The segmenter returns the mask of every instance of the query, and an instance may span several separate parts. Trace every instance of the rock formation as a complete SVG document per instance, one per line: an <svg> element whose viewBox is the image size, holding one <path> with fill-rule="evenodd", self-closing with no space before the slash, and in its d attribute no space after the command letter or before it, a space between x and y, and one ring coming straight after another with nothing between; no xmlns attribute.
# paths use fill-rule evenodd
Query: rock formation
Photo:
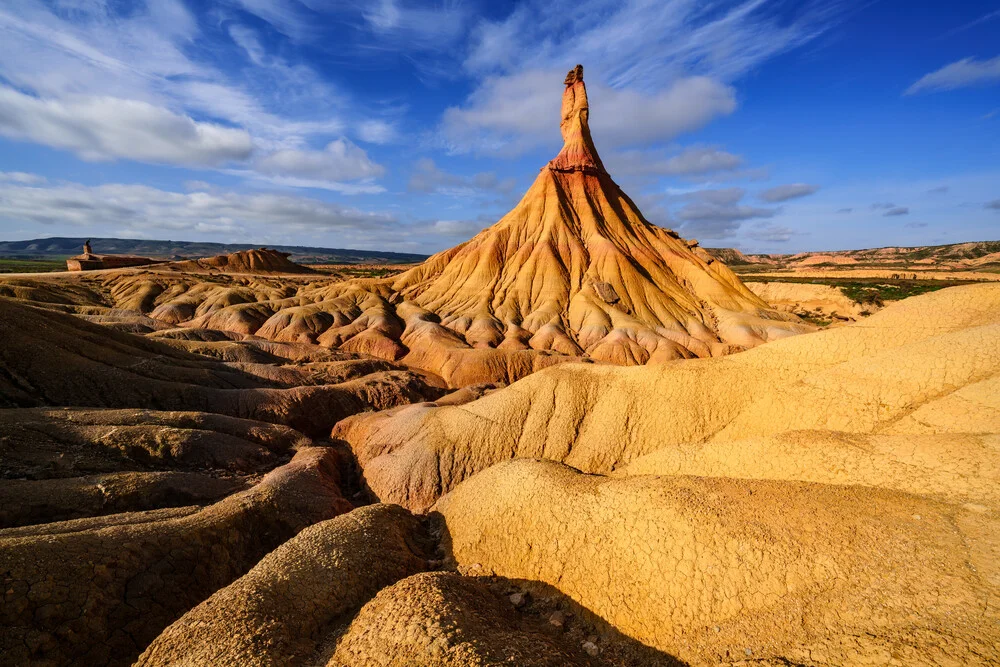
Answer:
<svg viewBox="0 0 1000 667"><path fill-rule="evenodd" d="M577 603L581 614L592 614L624 634L690 664L847 665L882 664L916 665L991 664L999 660L1000 616L992 602L998 589L997 538L1000 526L993 512L870 487L681 476L639 476L616 479L584 474L557 463L521 459L500 464L462 484L436 506L449 530L445 548L461 571L553 585Z"/></svg>
<svg viewBox="0 0 1000 667"><path fill-rule="evenodd" d="M103 269L110 269L155 264L157 260L144 257L121 255L97 255L93 254L89 238L83 245L83 254L66 259L67 271L83 271Z"/></svg>
<svg viewBox="0 0 1000 667"><path fill-rule="evenodd" d="M474 473L514 457L553 459L589 473L609 474L634 464L643 473L791 479L829 483L869 483L914 493L945 494L954 499L995 496L986 488L1000 466L990 444L1000 425L1000 405L989 394L1000 389L1000 285L969 285L936 292L897 303L857 324L783 340L736 355L626 371L612 367L568 365L535 375L460 407L409 406L344 419L333 433L350 443L377 498L421 510Z"/></svg>
<svg viewBox="0 0 1000 667"><path fill-rule="evenodd" d="M240 251L233 253L204 259L186 260L172 263L166 268L187 273L218 272L224 273L264 275L271 274L314 274L313 269L294 263L288 259L290 253L264 248L252 250Z"/></svg>
<svg viewBox="0 0 1000 667"><path fill-rule="evenodd" d="M0 278L0 664L69 665L531 665L937 665L1000 665L1000 283L959 286L895 302L855 323L797 337L804 325L766 305L695 244L648 223L609 177L591 140L583 69L577 66L565 79L561 126L565 145L512 212L473 239L400 274L376 280L293 272L284 256L264 250L135 270Z"/></svg>
<svg viewBox="0 0 1000 667"><path fill-rule="evenodd" d="M0 300L0 402L0 408L60 406L199 411L290 426L311 435L326 435L335 422L356 411L387 407L440 396L442 392L411 371L379 361L329 358L314 364L286 367L254 363L232 365L173 347L166 342L114 331L73 316ZM335 354L317 348L314 353ZM241 343L231 342L227 345L239 348Z"/></svg>
<svg viewBox="0 0 1000 667"><path fill-rule="evenodd" d="M417 365L444 367L449 356L473 363L486 355L468 351L492 350L493 355L527 352L549 353L626 364L640 364L696 356L714 356L806 330L795 318L773 310L743 286L726 267L674 233L649 223L605 171L589 132L589 106L581 66L567 75L560 127L564 141L562 150L541 172L517 206L501 220L466 243L431 257L427 262L391 280L391 292L403 301L395 310L408 325L402 337Z"/></svg>
<svg viewBox="0 0 1000 667"><path fill-rule="evenodd" d="M296 340L305 335L321 344L395 360L433 372L453 386L496 381L509 382L556 363L582 359L628 365L721 355L811 329L794 316L773 309L747 289L723 264L672 231L650 224L604 169L589 130L589 104L580 65L566 77L560 126L565 146L545 167L516 207L494 225L463 244L440 253L400 275L380 280L356 280L300 291L298 301L239 302L215 310L210 317L196 317L209 293L193 291L159 298L153 315L169 322L259 335L276 340Z"/></svg>

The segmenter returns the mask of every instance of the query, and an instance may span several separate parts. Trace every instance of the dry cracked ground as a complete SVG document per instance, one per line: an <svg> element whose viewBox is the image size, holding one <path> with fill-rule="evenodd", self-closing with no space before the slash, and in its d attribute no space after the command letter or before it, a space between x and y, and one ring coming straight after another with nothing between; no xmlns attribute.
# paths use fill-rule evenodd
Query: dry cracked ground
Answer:
<svg viewBox="0 0 1000 667"><path fill-rule="evenodd" d="M128 272L0 281L0 663L15 665L421 665L1000 664L1000 485L1000 284L955 287L898 302L856 324L777 340L737 354L643 366L561 363L506 386L458 386L401 363L301 340L278 340L190 323L178 328L156 308L170 290L210 294L203 321L238 298L295 299L309 284L337 277Z"/></svg>

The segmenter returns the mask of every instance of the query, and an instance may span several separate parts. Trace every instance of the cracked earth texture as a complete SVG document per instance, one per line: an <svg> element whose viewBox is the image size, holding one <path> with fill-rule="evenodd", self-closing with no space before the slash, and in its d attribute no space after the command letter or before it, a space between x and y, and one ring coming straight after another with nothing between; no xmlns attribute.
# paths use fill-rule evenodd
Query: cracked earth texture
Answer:
<svg viewBox="0 0 1000 667"><path fill-rule="evenodd" d="M434 506L448 526L447 548L457 564L474 572L547 582L628 636L694 664L716 664L743 658L788 660L795 664L985 664L1000 661L1000 615L995 604L1000 577L1000 528L994 515L912 495L866 487L713 478L641 476L617 479L588 475L553 461L516 460L495 466L464 483Z"/></svg>

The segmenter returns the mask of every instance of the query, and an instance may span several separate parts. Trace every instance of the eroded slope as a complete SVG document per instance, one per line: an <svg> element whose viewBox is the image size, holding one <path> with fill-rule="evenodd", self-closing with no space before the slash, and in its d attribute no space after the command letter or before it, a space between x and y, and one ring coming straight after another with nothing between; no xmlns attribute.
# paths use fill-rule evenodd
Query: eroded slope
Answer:
<svg viewBox="0 0 1000 667"><path fill-rule="evenodd" d="M1000 362L1000 286L977 285L944 290L898 303L858 324L781 341L725 358L674 362L663 366L627 369L569 364L535 375L471 403L456 407L408 406L381 413L353 417L338 424L334 435L350 442L376 497L423 509L471 474L512 457L544 458L562 462L587 472L608 473L654 451L682 446L693 474L726 443L801 430L828 431L856 435L842 447L797 448L801 455L750 466L710 467L734 476L781 474L792 479L826 481L822 467L838 456L860 471L875 457L904 471L901 449L867 440L883 433L910 434L927 457L940 459L961 449L963 436L971 450L984 452L983 464L995 469L997 453L978 436L1000 432L996 394ZM886 485L910 490L909 484L931 484L916 466L906 480L886 476ZM942 440L940 433L968 434ZM933 484L940 488L951 485L940 479Z"/></svg>

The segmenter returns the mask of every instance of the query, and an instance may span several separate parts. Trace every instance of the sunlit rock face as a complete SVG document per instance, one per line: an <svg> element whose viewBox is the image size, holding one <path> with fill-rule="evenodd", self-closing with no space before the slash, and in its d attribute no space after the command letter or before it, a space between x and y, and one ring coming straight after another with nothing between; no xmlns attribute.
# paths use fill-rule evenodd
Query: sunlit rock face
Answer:
<svg viewBox="0 0 1000 667"><path fill-rule="evenodd" d="M552 364L581 359L627 365L655 363L681 358L718 356L809 329L793 315L774 310L744 286L724 264L670 230L650 224L604 168L589 130L589 103L581 65L566 76L560 126L565 146L544 168L515 208L500 220L470 240L394 277L306 285L284 298L219 294L217 288L180 292L158 300L154 317L161 316L172 325L199 326L289 342L310 342L406 363L435 373L453 386L512 381Z"/></svg>

